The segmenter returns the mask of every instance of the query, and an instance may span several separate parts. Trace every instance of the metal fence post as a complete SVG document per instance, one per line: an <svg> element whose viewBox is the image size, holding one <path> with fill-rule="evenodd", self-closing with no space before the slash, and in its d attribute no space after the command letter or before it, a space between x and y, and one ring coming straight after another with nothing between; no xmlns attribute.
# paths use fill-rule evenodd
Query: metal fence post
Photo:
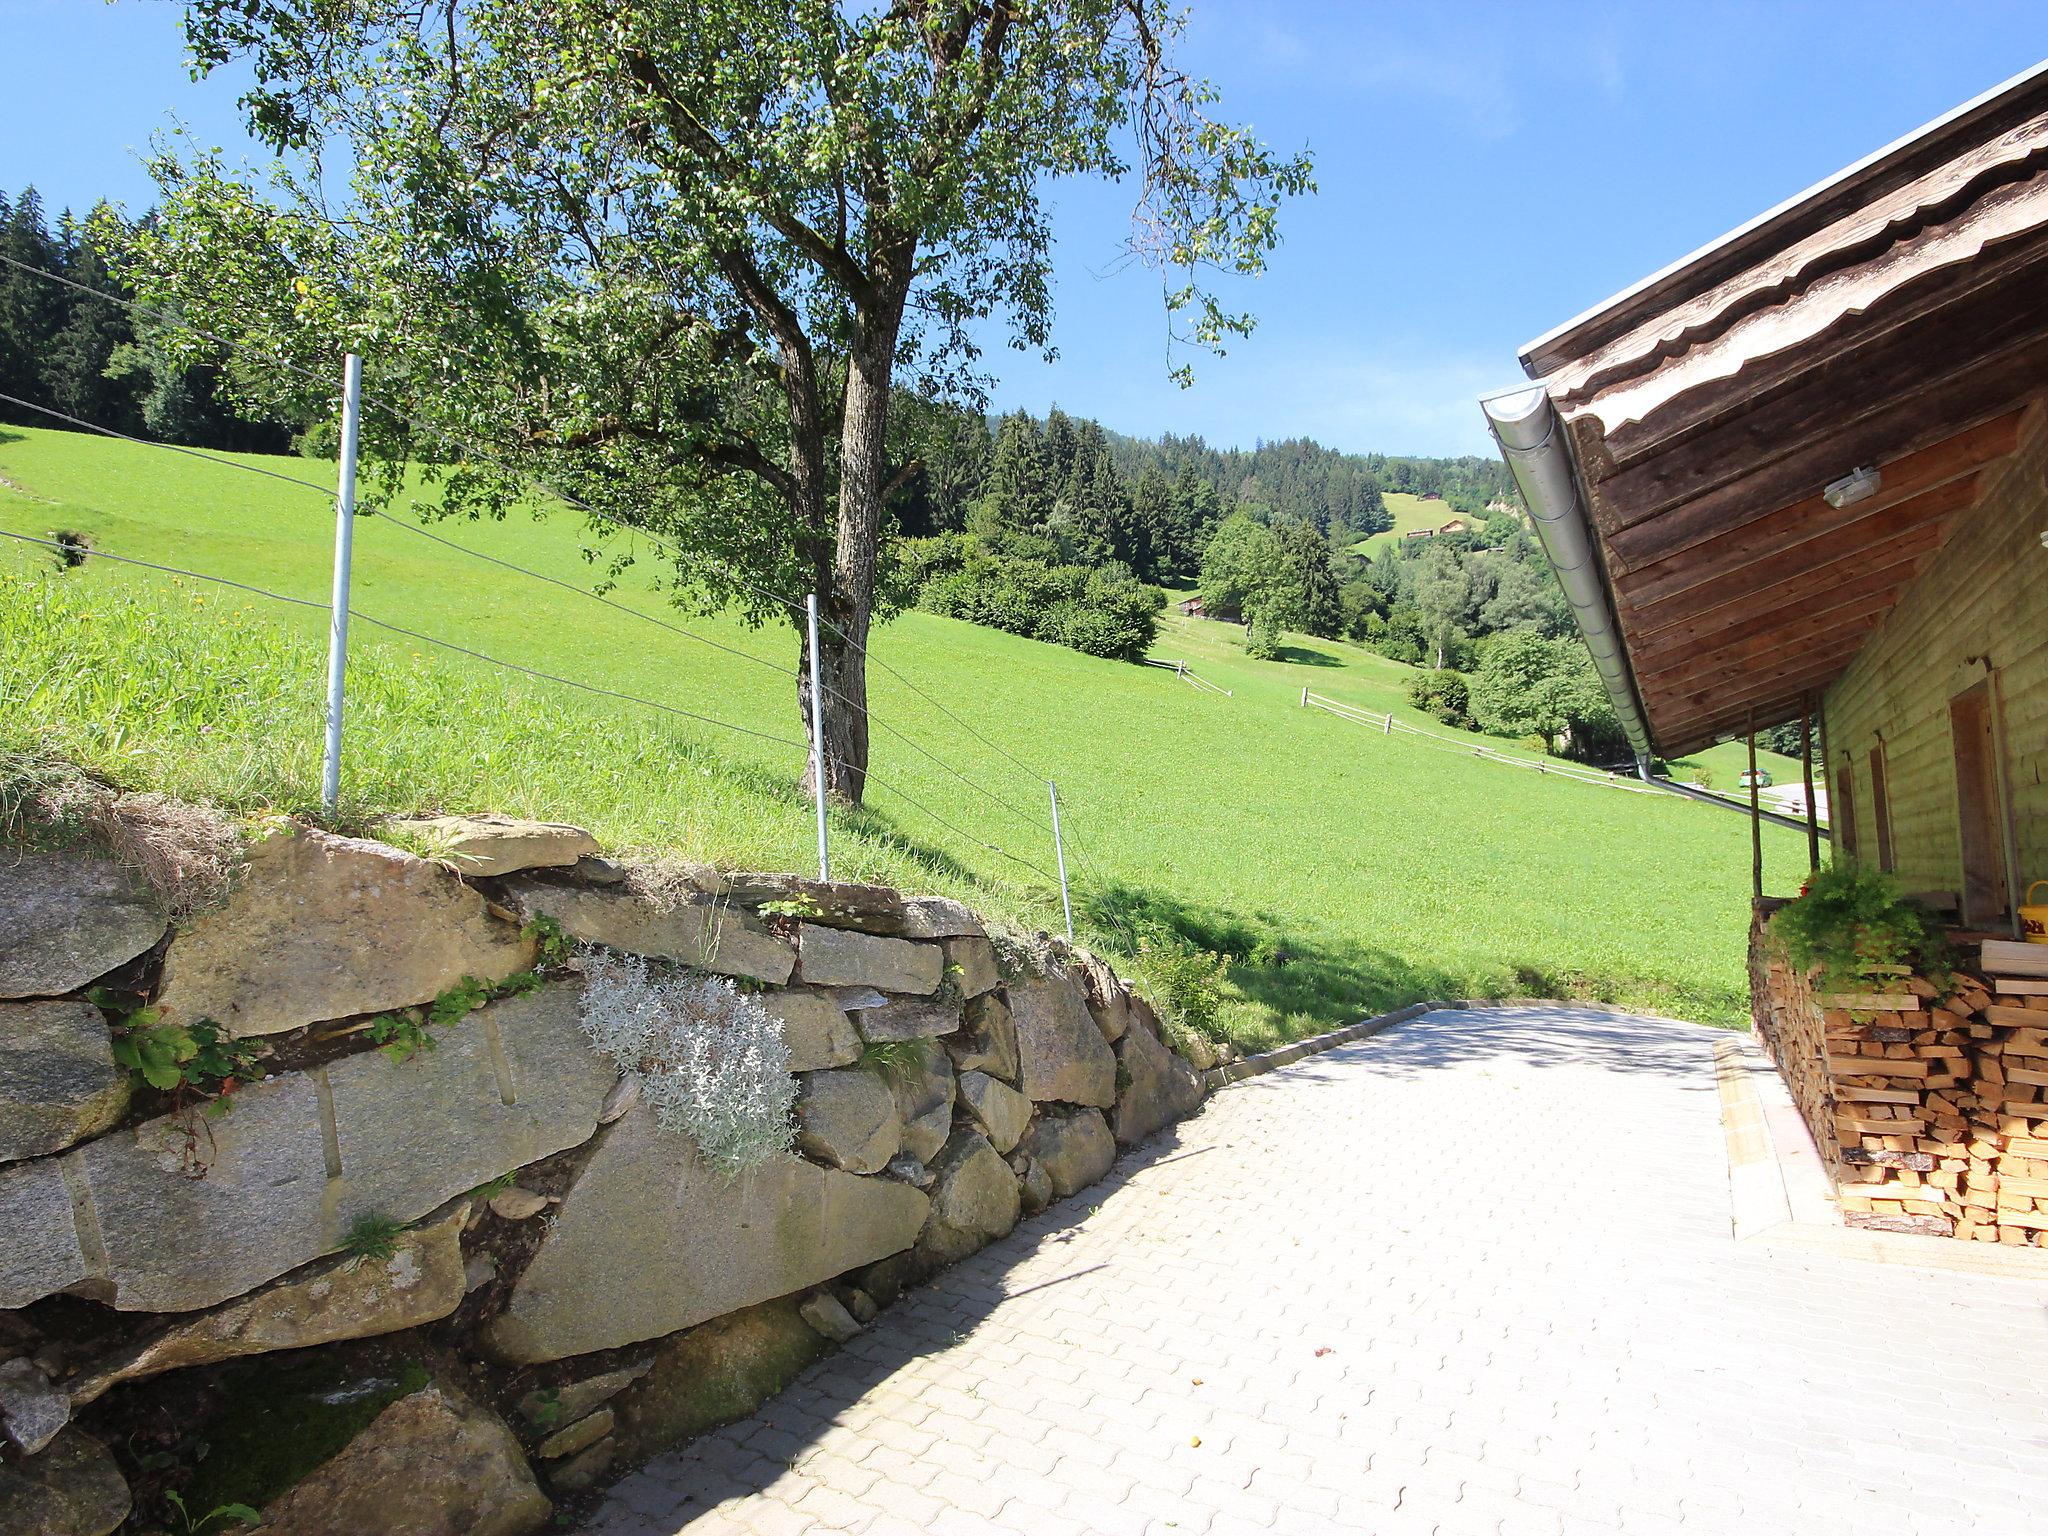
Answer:
<svg viewBox="0 0 2048 1536"><path fill-rule="evenodd" d="M331 813L338 805L351 573L353 520L355 511L361 377L361 358L352 352L345 357L335 541L334 550L327 688L326 728L322 781L322 802Z"/></svg>
<svg viewBox="0 0 2048 1536"><path fill-rule="evenodd" d="M821 683L819 643L818 598L815 592L807 595L806 610L808 633L811 704L811 764L814 786L819 882L830 882L830 873L827 832L826 783L823 743L825 703Z"/></svg>
<svg viewBox="0 0 2048 1536"><path fill-rule="evenodd" d="M1048 784L1051 803L1052 823L1067 938L1071 942L1075 939L1067 872L1064 855L1056 782L1049 779Z"/></svg>

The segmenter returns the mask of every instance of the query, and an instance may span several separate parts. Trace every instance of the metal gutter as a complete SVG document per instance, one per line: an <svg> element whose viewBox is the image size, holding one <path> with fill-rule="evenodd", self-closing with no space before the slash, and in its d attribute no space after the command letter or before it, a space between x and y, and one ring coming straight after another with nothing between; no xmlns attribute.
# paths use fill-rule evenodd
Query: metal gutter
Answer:
<svg viewBox="0 0 2048 1536"><path fill-rule="evenodd" d="M1648 763L1653 753L1651 735L1613 609L1579 489L1576 470L1555 409L1541 385L1507 392L1481 400L1491 431L1531 513L1538 537L1571 605L1575 619L1636 758L1638 776L1649 780Z"/></svg>

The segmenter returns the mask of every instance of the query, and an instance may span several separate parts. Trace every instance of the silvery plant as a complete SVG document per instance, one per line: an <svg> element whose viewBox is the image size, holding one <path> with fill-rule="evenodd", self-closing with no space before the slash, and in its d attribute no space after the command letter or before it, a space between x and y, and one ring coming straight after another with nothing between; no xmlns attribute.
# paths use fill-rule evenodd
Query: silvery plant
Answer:
<svg viewBox="0 0 2048 1536"><path fill-rule="evenodd" d="M722 978L684 971L655 970L640 958L593 950L582 957L586 982L581 1007L582 1026L595 1046L636 1081L661 1127L689 1135L707 1160L730 1175L790 1150L793 1144L792 1112L796 1087L780 1025L757 999Z"/></svg>

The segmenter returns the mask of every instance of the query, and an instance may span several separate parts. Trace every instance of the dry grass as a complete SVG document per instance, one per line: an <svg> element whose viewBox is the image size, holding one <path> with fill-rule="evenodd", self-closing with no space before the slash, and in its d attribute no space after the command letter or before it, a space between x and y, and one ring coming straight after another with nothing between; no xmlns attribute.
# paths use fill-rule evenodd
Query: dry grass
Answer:
<svg viewBox="0 0 2048 1536"><path fill-rule="evenodd" d="M242 836L234 820L213 809L185 803L157 793L125 793L55 755L0 752L0 843L22 849L90 848L139 873L157 894L174 922L183 922L224 900L243 864Z"/></svg>

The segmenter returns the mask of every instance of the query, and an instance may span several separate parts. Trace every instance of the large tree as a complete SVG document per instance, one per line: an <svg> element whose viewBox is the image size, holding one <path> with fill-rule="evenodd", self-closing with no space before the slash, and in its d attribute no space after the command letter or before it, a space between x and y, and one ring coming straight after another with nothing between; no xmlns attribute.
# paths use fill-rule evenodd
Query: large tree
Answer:
<svg viewBox="0 0 2048 1536"><path fill-rule="evenodd" d="M777 594L821 594L823 701L798 692L806 718L821 704L830 790L858 802L867 770L865 657L892 485L915 469L888 454L892 385L979 401L976 338L992 318L1016 346L1050 350L1048 183L1061 176L1106 176L1135 184L1132 252L1166 273L1170 334L1211 349L1251 323L1215 299L1208 274L1260 272L1274 244L1279 201L1310 188L1307 158L1279 156L1213 114L1214 92L1172 62L1181 18L1157 0L191 0L186 28L200 69L238 62L256 81L245 100L251 128L283 156L272 184L258 191L202 152L158 160L164 216L135 247L131 279L204 329L289 355L325 378L339 349L364 353L374 391L400 402L417 427L367 420L380 455L445 463L454 504L501 513L533 475L678 547L679 585L696 601L734 605L757 621L790 616Z"/></svg>

